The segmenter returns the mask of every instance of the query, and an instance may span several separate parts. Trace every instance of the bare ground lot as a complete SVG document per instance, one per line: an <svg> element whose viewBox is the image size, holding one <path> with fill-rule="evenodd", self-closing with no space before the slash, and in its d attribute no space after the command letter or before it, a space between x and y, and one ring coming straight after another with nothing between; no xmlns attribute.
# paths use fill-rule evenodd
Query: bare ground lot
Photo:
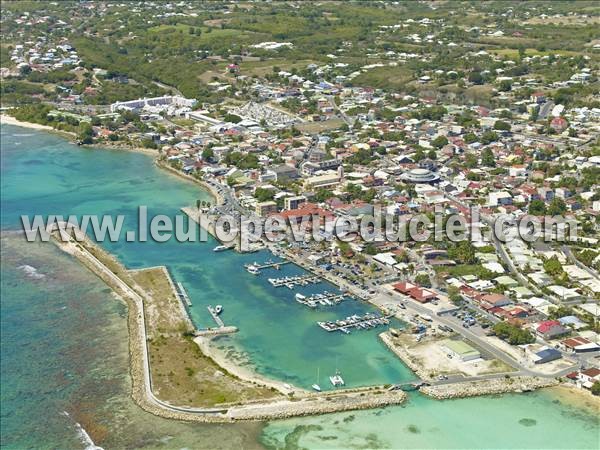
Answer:
<svg viewBox="0 0 600 450"><path fill-rule="evenodd" d="M416 335L404 332L397 337L390 336L393 346L397 348L401 354L410 359L411 365L418 369L418 375L427 379L434 379L439 375L454 375L459 374L467 377L509 372L515 370L498 359L491 358L487 359L482 351L483 358L471 361L463 362L455 357L449 358L446 351L440 342L448 336L427 336L419 342L416 341ZM476 348L474 344L468 343Z"/></svg>

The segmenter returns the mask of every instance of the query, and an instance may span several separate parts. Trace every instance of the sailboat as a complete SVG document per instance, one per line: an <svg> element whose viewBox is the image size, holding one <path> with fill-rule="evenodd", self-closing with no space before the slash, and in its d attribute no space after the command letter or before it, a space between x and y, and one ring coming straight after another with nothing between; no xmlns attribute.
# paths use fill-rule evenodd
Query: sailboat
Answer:
<svg viewBox="0 0 600 450"><path fill-rule="evenodd" d="M319 367L317 370L317 383L313 384L312 387L315 391L320 392L321 392L321 388L318 383L319 383Z"/></svg>
<svg viewBox="0 0 600 450"><path fill-rule="evenodd" d="M335 387L342 386L346 385L342 377L340 372L337 367L338 366L337 361L337 356L336 359L336 370L334 375L329 377L331 384Z"/></svg>

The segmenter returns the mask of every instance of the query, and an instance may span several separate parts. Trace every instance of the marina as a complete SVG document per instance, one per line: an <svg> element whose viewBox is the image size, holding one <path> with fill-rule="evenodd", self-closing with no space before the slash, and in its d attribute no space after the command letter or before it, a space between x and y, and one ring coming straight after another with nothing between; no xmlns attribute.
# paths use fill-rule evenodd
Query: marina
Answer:
<svg viewBox="0 0 600 450"><path fill-rule="evenodd" d="M272 268L277 269L275 270L280 270L283 265L291 263L288 261L276 261L268 260L263 263L253 262L255 263L243 265L249 273L256 275L260 274L260 271L265 269Z"/></svg>
<svg viewBox="0 0 600 450"><path fill-rule="evenodd" d="M302 294L298 293L295 295L295 299L297 302L310 308L316 308L319 306L334 306L342 302L346 298L344 294L340 294L332 293L328 291L325 291L321 293L314 294L308 297Z"/></svg>
<svg viewBox="0 0 600 450"><path fill-rule="evenodd" d="M346 334L349 334L351 328L360 329L367 329L374 328L378 326L388 325L390 323L389 319L393 315L384 316L380 316L370 313L368 313L363 316L356 315L349 316L344 319L334 321L320 322L316 322L320 327L329 332L340 331Z"/></svg>
<svg viewBox="0 0 600 450"><path fill-rule="evenodd" d="M284 286L288 287L289 289L293 289L297 286L306 286L310 284L315 284L320 281L320 277L314 275L310 275L296 276L291 276L279 278L269 278L268 280L271 285L275 287L279 287Z"/></svg>
<svg viewBox="0 0 600 450"><path fill-rule="evenodd" d="M192 304L186 291L181 282L177 282L177 293L180 299L183 300L186 306L190 307L193 305Z"/></svg>

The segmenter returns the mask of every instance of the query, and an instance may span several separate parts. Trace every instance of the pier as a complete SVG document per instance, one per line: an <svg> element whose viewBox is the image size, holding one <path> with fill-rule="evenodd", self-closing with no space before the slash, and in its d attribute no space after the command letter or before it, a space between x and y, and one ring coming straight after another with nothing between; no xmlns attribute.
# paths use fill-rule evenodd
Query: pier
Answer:
<svg viewBox="0 0 600 450"><path fill-rule="evenodd" d="M359 329L368 329L383 325L388 325L390 321L389 320L393 315L381 316L377 316L371 313L368 313L363 316L354 315L338 320L334 322L330 321L324 322L316 322L320 327L329 332L340 331L346 334L350 334L350 329L354 328Z"/></svg>
<svg viewBox="0 0 600 450"><path fill-rule="evenodd" d="M270 278L268 281L275 287L287 286L290 290L297 286L306 286L310 284L314 284L320 282L320 277L313 275L306 275L302 276L297 276L278 278Z"/></svg>
<svg viewBox="0 0 600 450"><path fill-rule="evenodd" d="M268 260L263 263L253 262L255 263L245 265L246 270L251 273L256 274L260 273L260 271L264 269L273 268L280 271L281 266L292 263L286 260L277 262L271 261L273 260Z"/></svg>
<svg viewBox="0 0 600 450"><path fill-rule="evenodd" d="M327 291L322 292L324 293L314 294L308 297L301 294L296 294L295 298L298 303L302 304L311 308L315 308L318 306L334 306L342 302L346 297L344 294L331 293Z"/></svg>
<svg viewBox="0 0 600 450"><path fill-rule="evenodd" d="M192 304L186 291L181 282L177 282L177 295L181 298L179 299L183 300L186 305L187 306L191 308Z"/></svg>
<svg viewBox="0 0 600 450"><path fill-rule="evenodd" d="M225 326L224 322L222 320L219 316L217 310L210 305L207 308L212 317L219 327L220 328L224 328Z"/></svg>

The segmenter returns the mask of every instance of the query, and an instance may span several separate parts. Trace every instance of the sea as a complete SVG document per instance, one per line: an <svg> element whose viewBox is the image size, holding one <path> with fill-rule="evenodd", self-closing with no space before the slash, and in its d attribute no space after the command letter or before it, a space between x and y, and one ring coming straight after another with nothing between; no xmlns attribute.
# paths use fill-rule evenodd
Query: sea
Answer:
<svg viewBox="0 0 600 450"><path fill-rule="evenodd" d="M20 232L22 215L124 214L125 229L137 230L137 208L147 206L149 215L164 214L174 218L182 208L211 197L197 185L158 169L147 154L76 146L60 135L2 124L1 132L1 362L1 447L6 448L191 448L599 448L598 413L582 402L573 402L551 391L444 401L435 401L413 392L404 406L273 422L212 425L183 423L156 417L139 409L131 400L125 307L99 279L51 243L27 243ZM331 389L326 377L340 369L348 386L410 382L416 376L377 339L378 330L357 331L347 335L323 331L315 322L375 311L369 305L351 298L332 308L312 310L294 301L294 292L309 294L336 288L324 282L293 291L271 286L266 278L304 274L304 270L291 264L253 276L244 270L244 264L274 258L267 252L240 255L232 251L212 252L217 243L212 238L205 242L127 242L124 238L118 241L100 243L130 269L166 265L174 279L185 286L193 305L189 312L197 327L214 326L206 306L222 304L224 323L238 327L240 332L216 340L213 345L237 363L259 374L306 388L317 382L325 389Z"/></svg>

